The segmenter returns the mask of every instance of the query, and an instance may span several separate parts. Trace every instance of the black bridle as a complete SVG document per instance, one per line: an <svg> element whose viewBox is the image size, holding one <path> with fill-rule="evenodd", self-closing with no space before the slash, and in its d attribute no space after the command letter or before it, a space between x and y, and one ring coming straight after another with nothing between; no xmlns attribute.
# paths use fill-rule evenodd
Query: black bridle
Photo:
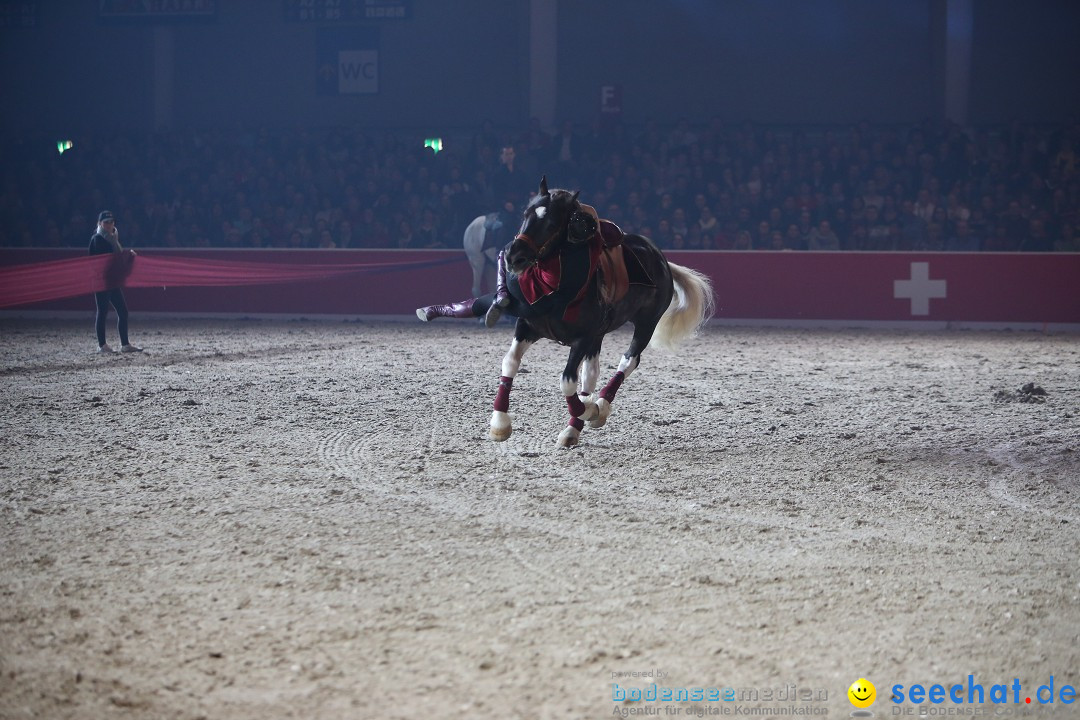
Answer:
<svg viewBox="0 0 1080 720"><path fill-rule="evenodd" d="M568 231L569 224L575 213L580 211L580 206L575 199L574 204L576 209L572 210L567 216L566 220L549 234L542 244L538 247L533 239L524 233L520 233L515 236L515 240L523 242L534 254L535 258L531 264L534 265L545 257L545 252L560 236L565 235Z"/></svg>

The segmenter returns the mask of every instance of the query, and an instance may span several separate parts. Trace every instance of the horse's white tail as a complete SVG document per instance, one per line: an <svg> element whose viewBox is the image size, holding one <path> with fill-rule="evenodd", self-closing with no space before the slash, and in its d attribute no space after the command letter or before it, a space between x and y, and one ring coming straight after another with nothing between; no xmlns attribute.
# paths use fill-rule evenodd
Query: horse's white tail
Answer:
<svg viewBox="0 0 1080 720"><path fill-rule="evenodd" d="M650 346L656 346L672 350L682 341L693 336L713 315L715 308L715 301L711 284L708 278L698 271L669 262L669 266L673 277L675 292L671 303L656 327Z"/></svg>

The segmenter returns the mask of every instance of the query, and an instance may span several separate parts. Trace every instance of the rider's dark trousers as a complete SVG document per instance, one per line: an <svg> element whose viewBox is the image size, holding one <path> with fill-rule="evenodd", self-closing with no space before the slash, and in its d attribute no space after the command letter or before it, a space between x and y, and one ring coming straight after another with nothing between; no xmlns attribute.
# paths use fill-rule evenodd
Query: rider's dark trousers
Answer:
<svg viewBox="0 0 1080 720"><path fill-rule="evenodd" d="M96 331L99 346L106 344L106 321L110 304L117 310L117 327L122 346L129 344L128 335L128 325L129 313L122 290L118 288L95 293L96 313Z"/></svg>

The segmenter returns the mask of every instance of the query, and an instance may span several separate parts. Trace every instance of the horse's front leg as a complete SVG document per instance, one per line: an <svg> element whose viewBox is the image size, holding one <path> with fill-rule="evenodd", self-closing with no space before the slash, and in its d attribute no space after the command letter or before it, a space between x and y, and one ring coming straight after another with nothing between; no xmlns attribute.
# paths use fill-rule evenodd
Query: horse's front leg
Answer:
<svg viewBox="0 0 1080 720"><path fill-rule="evenodd" d="M595 392L599 374L599 356L595 355L584 360L581 366L580 395L586 398L586 404L596 399L591 397Z"/></svg>
<svg viewBox="0 0 1080 720"><path fill-rule="evenodd" d="M599 354L585 358L581 365L578 394L586 409L585 420L590 427L598 427L601 425L595 425L598 415L596 404L598 397L596 390L599 374Z"/></svg>
<svg viewBox="0 0 1080 720"><path fill-rule="evenodd" d="M597 413L596 404L590 399L586 404L578 394L578 373L584 359L586 363L586 379L589 375L591 367L589 363L599 354L599 343L591 338L587 338L574 343L571 347L567 363L562 377L561 388L571 415L567 426L558 437L558 446L569 447L577 444L582 429L586 421L595 417ZM595 387L595 372L591 381Z"/></svg>
<svg viewBox="0 0 1080 720"><path fill-rule="evenodd" d="M499 441L506 441L512 435L512 427L509 412L509 399L513 380L518 372L523 355L536 340L520 332L521 322L515 332L515 337L509 349L502 362L498 391L493 406L493 411L491 416L489 434L492 440Z"/></svg>

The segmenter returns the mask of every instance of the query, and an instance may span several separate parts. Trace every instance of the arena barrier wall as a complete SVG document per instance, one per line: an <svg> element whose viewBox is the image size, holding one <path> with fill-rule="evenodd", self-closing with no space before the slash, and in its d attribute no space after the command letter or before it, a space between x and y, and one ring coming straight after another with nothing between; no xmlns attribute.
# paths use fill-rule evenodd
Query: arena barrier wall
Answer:
<svg viewBox="0 0 1080 720"><path fill-rule="evenodd" d="M1038 253L896 253L830 252L686 251L667 253L672 261L699 270L711 278L717 297L717 319L732 321L845 321L857 323L901 322L1080 325L1080 254ZM354 316L411 315L417 306L463 299L469 295L472 276L461 250L316 250L160 249L138 249L144 255L291 264L345 264L432 261L432 267L382 270L315 281L229 287L133 288L126 290L129 305L135 313L333 315ZM86 254L78 249L2 248L0 266L68 259ZM85 296L13 308L20 313L44 311L93 311L93 299Z"/></svg>

